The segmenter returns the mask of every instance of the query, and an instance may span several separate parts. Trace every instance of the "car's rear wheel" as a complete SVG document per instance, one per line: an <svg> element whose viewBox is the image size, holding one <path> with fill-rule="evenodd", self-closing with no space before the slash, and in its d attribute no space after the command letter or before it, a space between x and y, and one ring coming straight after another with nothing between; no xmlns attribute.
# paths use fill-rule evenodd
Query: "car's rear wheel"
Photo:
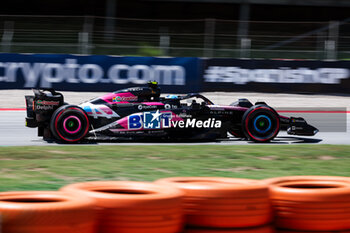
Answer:
<svg viewBox="0 0 350 233"><path fill-rule="evenodd" d="M244 113L242 120L242 128L245 135L248 139L257 142L266 142L270 141L276 137L279 131L280 127L280 122L278 113L270 107L266 105L254 105Z"/></svg>
<svg viewBox="0 0 350 233"><path fill-rule="evenodd" d="M51 119L50 126L51 131L53 135L57 140L62 141L68 143L72 143L77 142L81 140L85 137L88 132L89 128L89 119L85 111L78 106L70 105L64 105L57 109L54 113Z"/></svg>

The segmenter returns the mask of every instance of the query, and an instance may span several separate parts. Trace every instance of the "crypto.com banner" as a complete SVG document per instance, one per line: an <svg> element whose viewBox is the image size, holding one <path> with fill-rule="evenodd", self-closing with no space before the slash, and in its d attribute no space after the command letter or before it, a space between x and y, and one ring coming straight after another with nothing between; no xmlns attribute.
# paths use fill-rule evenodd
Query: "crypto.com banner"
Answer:
<svg viewBox="0 0 350 233"><path fill-rule="evenodd" d="M128 87L144 85L150 80L157 80L164 92L171 92L180 93L197 91L200 83L199 76L199 58L169 58L135 57L99 56L98 55L88 56L83 56L52 54L0 54L0 89L16 89L45 88L53 88L57 90L74 91L113 91Z"/></svg>
<svg viewBox="0 0 350 233"><path fill-rule="evenodd" d="M10 89L53 88L57 90L74 91L101 91L106 92L134 86L142 86L150 80L158 81L163 91L170 93L181 93L211 91L242 91L296 93L350 93L350 61L336 61L332 62L322 61L298 61L264 60L214 59L184 58L124 57L91 55L93 56L82 56L59 54L0 54L0 89Z"/></svg>
<svg viewBox="0 0 350 233"><path fill-rule="evenodd" d="M297 61L275 60L250 60L228 59L203 59L203 74L202 91L251 91L255 92L304 93L350 93L350 61Z"/></svg>

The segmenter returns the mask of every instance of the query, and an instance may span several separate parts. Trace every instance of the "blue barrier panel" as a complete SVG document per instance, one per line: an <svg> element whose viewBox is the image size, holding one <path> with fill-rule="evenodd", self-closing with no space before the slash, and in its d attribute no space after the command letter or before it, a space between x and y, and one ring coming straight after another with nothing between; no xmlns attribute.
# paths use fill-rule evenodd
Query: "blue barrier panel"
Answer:
<svg viewBox="0 0 350 233"><path fill-rule="evenodd" d="M158 81L163 92L183 93L188 92L195 92L199 91L200 81L199 77L200 69L200 59L188 57L184 58L127 57L107 56L94 55L90 56L62 55L58 54L0 54L0 89L26 89L42 87L68 91L101 91L108 92L128 87L144 85L150 80L154 80Z"/></svg>
<svg viewBox="0 0 350 233"><path fill-rule="evenodd" d="M201 91L237 91L292 93L335 93L350 94L350 61L330 61L284 60L261 60L247 59L243 60L237 59L202 59L203 67Z"/></svg>
<svg viewBox="0 0 350 233"><path fill-rule="evenodd" d="M163 92L174 93L181 93L211 91L246 91L292 93L350 93L350 61L298 61L264 60L214 59L202 59L191 57L167 58L102 56L98 55L84 56L57 54L0 54L0 89L26 89L44 87L64 91L100 91L107 92L134 86L142 86L150 80L158 81Z"/></svg>

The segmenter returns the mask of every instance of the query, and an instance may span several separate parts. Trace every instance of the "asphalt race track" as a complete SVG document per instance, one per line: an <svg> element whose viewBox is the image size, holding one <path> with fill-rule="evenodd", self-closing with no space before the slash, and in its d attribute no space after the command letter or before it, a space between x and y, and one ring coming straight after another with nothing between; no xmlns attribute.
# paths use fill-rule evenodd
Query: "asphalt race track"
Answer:
<svg viewBox="0 0 350 233"><path fill-rule="evenodd" d="M282 131L279 135L272 143L277 145L286 144L304 143L311 144L350 144L350 116L349 112L343 111L323 111L303 111L299 112L291 111L281 111L280 114L287 116L292 115L304 117L309 123L317 127L321 131L313 137L307 137L291 136ZM0 110L0 146L17 146L40 145L58 145L55 143L47 143L37 136L37 129L33 129L25 127L25 111L21 110ZM239 139L233 138L218 142L192 143L169 143L172 144L215 144L224 145L253 144ZM144 145L151 144L166 144L164 143L142 143L128 142L130 143L120 142L109 143L103 142L93 143L93 145L97 144L102 145L126 145L133 145L140 144Z"/></svg>

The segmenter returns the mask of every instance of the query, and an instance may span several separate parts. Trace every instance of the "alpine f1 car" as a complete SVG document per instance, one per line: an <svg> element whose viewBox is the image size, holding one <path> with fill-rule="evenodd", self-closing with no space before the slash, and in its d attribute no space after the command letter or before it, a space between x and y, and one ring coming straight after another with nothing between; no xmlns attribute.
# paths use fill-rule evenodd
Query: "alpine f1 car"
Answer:
<svg viewBox="0 0 350 233"><path fill-rule="evenodd" d="M150 139L155 141L170 140L216 140L234 136L257 142L268 142L275 138L280 130L286 130L288 134L294 135L313 136L319 131L301 118L281 116L272 108L263 102L258 102L254 105L246 99L240 99L228 106L215 105L212 101L200 94L194 93L183 95L171 95L160 97L161 92L156 82L149 82L147 87L137 87L120 90L83 103L79 105L71 105L64 102L64 98L62 94L52 89L33 89L35 96L26 96L27 112L26 127L38 127L38 136L42 136L44 140L52 140L70 143L79 142L85 140L117 140L121 139L138 140Z"/></svg>

